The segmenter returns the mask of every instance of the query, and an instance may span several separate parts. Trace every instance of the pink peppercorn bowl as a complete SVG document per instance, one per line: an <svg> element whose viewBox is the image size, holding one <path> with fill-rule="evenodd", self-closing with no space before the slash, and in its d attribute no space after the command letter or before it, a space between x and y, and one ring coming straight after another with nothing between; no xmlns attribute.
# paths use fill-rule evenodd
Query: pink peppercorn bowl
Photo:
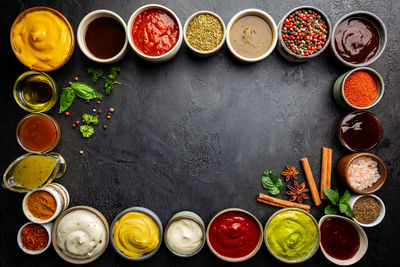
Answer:
<svg viewBox="0 0 400 267"><path fill-rule="evenodd" d="M338 77L334 84L333 89L333 96L337 104L342 107L347 109L351 109L364 110L371 108L379 102L383 96L384 92L384 82L380 74L376 71L370 68L366 67L361 67L350 70ZM345 83L349 76L358 71L365 71L369 73L373 78L376 84L377 90L377 94L375 98L371 104L367 106L361 107L356 106L352 104L346 99L344 91L344 87Z"/></svg>
<svg viewBox="0 0 400 267"><path fill-rule="evenodd" d="M299 62L297 63L305 62L316 57L322 53L329 45L331 38L332 30L331 24L328 17L324 12L317 8L312 6L299 6L289 11L281 20L278 25L278 39L277 48L280 54L286 59L292 62ZM289 50L285 44L282 37L282 33L283 25L286 19L293 13L298 10L303 10L303 9L315 11L319 15L320 15L323 21L325 21L328 30L328 34L325 43L321 49L316 53L306 56L297 54Z"/></svg>
<svg viewBox="0 0 400 267"><path fill-rule="evenodd" d="M387 170L385 165L381 158L374 154L370 153L361 152L359 153L355 153L346 155L341 158L337 164L337 169L336 169L339 179L342 183L346 185L354 192L361 195L372 194L378 191L383 186L386 181L387 177ZM357 189L352 186L349 180L348 174L348 170L350 165L353 160L360 157L370 157L378 163L378 171L380 178L370 187L360 190Z"/></svg>

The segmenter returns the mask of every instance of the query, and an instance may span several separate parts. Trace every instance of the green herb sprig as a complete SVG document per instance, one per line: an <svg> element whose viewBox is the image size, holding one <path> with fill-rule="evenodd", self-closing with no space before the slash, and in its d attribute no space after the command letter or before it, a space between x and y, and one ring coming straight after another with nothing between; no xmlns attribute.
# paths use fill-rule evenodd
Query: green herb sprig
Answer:
<svg viewBox="0 0 400 267"><path fill-rule="evenodd" d="M80 127L80 132L81 132L83 137L88 138L92 135L94 134L94 128L89 124L97 125L98 123L98 118L95 117L95 116L84 113L82 117L82 122L86 124L81 126Z"/></svg>
<svg viewBox="0 0 400 267"><path fill-rule="evenodd" d="M93 82L97 83L100 79L101 78L105 79L104 87L105 93L105 94L109 95L114 87L115 84L121 84L120 82L116 80L116 77L120 71L120 67L114 67L111 67L108 75L104 76L104 72L102 68L90 68L88 69L88 73L92 78Z"/></svg>
<svg viewBox="0 0 400 267"><path fill-rule="evenodd" d="M350 190L346 190L344 194L340 197L338 192L339 191L326 188L322 189L329 200L330 200L331 204L328 205L324 210L325 214L332 214L336 215L337 213L336 207L339 207L340 212L344 214L348 217L354 219L355 215L351 207L347 202L348 202L351 196Z"/></svg>
<svg viewBox="0 0 400 267"><path fill-rule="evenodd" d="M269 194L273 195L277 195L283 187L283 185L282 181L280 177L272 173L272 171L268 169L266 169L263 173L261 178L261 182L263 187Z"/></svg>
<svg viewBox="0 0 400 267"><path fill-rule="evenodd" d="M76 82L72 82L70 86L63 89L63 91L60 97L60 107L59 112L60 114L66 110L71 106L77 96L78 97L84 99L92 99L102 97L103 95L95 90L93 87L83 82L75 81Z"/></svg>

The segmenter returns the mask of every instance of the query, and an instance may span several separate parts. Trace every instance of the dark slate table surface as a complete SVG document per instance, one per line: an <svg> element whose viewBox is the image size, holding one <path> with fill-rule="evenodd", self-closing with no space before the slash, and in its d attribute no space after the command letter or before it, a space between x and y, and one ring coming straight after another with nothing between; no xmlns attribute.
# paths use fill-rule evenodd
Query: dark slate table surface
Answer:
<svg viewBox="0 0 400 267"><path fill-rule="evenodd" d="M349 152L341 146L337 138L337 123L348 112L337 106L332 98L332 87L335 79L347 69L335 61L329 50L310 62L299 64L290 63L282 58L276 49L267 59L255 64L242 64L233 59L225 45L217 55L204 59L193 56L183 44L177 56L169 62L157 65L143 62L130 50L122 61L117 64L122 68L119 78L124 85L118 87L98 105L93 101L89 104L77 99L70 110L71 116L57 115L58 105L49 112L61 125L62 135L60 143L56 150L64 156L68 165L67 173L58 181L67 188L71 197L70 206L81 205L91 206L102 212L109 222L123 209L134 206L144 206L157 213L164 225L175 212L188 209L199 214L206 223L220 210L231 207L243 208L255 214L263 225L277 209L256 202L256 194L263 191L259 178L266 167L279 174L287 163L301 169L299 158L307 156L319 185L321 146L333 147L333 164ZM290 9L303 4L315 5L325 11L333 24L344 14L358 10L368 10L379 16L387 26L389 38L385 53L371 66L381 74L386 84L385 95L377 106L371 109L381 120L383 128L382 141L371 152L380 156L388 166L388 178L386 184L377 194L385 202L387 210L385 219L379 226L365 230L369 239L368 253L356 266L398 266L399 216L399 130L400 38L400 2L395 0L373 1L267 1L157 0L175 11L182 23L197 10L212 10L219 14L226 24L235 13L246 8L257 8L267 11L277 23ZM0 154L0 170L4 171L13 160L24 153L15 140L15 126L26 113L13 100L12 88L15 78L27 69L13 56L9 43L9 32L12 23L19 13L29 7L43 5L57 9L68 18L76 32L79 22L89 11L104 8L116 11L126 22L135 10L148 1L10 1L1 0L0 4L3 15L0 34L2 77ZM21 209L21 202L24 195L0 189L0 265L5 266L53 266L64 264L52 247L40 256L26 256L17 246L16 235L19 227L27 221ZM104 254L91 265L108 266L130 265L151 266L213 266L228 265L215 257L206 246L198 255L187 259L178 258L170 253L164 243L158 253L149 260L139 263L126 262L109 246ZM88 67L97 66L83 55L76 44L74 53L67 65L51 74L62 89L76 76L90 83L86 73ZM110 121L106 121L104 111L93 137L84 140L78 130L70 126L84 113L100 107L103 111L114 106L115 111ZM274 259L263 245L255 257L239 266L283 266L284 264ZM319 252L302 266L333 265ZM323 213L323 205L316 208L310 200L305 202L312 205L312 213L318 221ZM333 175L333 186L345 191ZM100 127L106 122L109 127L105 130ZM298 181L305 180L302 171Z"/></svg>

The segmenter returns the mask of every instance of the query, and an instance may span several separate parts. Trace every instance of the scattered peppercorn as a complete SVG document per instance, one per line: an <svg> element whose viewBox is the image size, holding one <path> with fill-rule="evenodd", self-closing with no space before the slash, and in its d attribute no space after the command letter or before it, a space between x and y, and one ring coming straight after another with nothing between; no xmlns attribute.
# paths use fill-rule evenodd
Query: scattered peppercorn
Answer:
<svg viewBox="0 0 400 267"><path fill-rule="evenodd" d="M65 115L68 116L71 114L67 111L66 113L65 111Z"/></svg>
<svg viewBox="0 0 400 267"><path fill-rule="evenodd" d="M86 103L90 103L90 100L88 99L87 98Z"/></svg>
<svg viewBox="0 0 400 267"><path fill-rule="evenodd" d="M114 108L110 107L112 108L109 108L109 112L112 113L114 112Z"/></svg>
<svg viewBox="0 0 400 267"><path fill-rule="evenodd" d="M98 99L97 104L100 104L102 102L99 100Z"/></svg>
<svg viewBox="0 0 400 267"><path fill-rule="evenodd" d="M93 112L96 112L96 109L93 109Z"/></svg>
<svg viewBox="0 0 400 267"><path fill-rule="evenodd" d="M287 48L293 53L304 56L308 56L316 53L324 47L328 37L328 28L326 23L319 14L311 10L297 10L286 18L282 26L282 34L281 36Z"/></svg>
<svg viewBox="0 0 400 267"><path fill-rule="evenodd" d="M109 115L107 115L107 119L111 119L111 116Z"/></svg>
<svg viewBox="0 0 400 267"><path fill-rule="evenodd" d="M104 125L103 128L106 129L107 127L107 125Z"/></svg>
<svg viewBox="0 0 400 267"><path fill-rule="evenodd" d="M73 128L76 128L76 124L74 122L72 125Z"/></svg>
<svg viewBox="0 0 400 267"><path fill-rule="evenodd" d="M70 81L67 83L70 85L72 85L72 82Z"/></svg>
<svg viewBox="0 0 400 267"><path fill-rule="evenodd" d="M74 80L77 81L78 81L78 77L75 77Z"/></svg>
<svg viewBox="0 0 400 267"><path fill-rule="evenodd" d="M84 152L83 150L80 150L80 151L81 156Z"/></svg>
<svg viewBox="0 0 400 267"><path fill-rule="evenodd" d="M80 123L81 122L77 120L75 123L75 124L79 125Z"/></svg>
<svg viewBox="0 0 400 267"><path fill-rule="evenodd" d="M99 109L97 110L98 114L101 114L103 112L101 111L103 110Z"/></svg>
<svg viewBox="0 0 400 267"><path fill-rule="evenodd" d="M99 115L94 116L97 118L99 118Z"/></svg>
<svg viewBox="0 0 400 267"><path fill-rule="evenodd" d="M100 100L102 100L102 97L97 98Z"/></svg>

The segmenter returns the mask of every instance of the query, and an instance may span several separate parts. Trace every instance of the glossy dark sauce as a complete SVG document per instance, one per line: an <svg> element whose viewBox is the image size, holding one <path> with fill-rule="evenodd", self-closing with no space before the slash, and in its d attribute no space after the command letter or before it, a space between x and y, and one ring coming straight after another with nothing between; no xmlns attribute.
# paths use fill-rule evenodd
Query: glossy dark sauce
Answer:
<svg viewBox="0 0 400 267"><path fill-rule="evenodd" d="M345 20L338 25L334 36L335 48L340 57L347 61L347 62L357 64L367 62L376 55L379 47L379 34L375 26L368 20L364 18L359 18L350 18Z"/></svg>
<svg viewBox="0 0 400 267"><path fill-rule="evenodd" d="M126 38L125 31L123 27L119 22L112 18L106 17L101 17L96 19L89 23L86 30L85 37L85 42L88 49L95 57L102 59L106 59L111 58L115 56L120 52L124 45Z"/></svg>
<svg viewBox="0 0 400 267"><path fill-rule="evenodd" d="M342 140L351 149L355 151L365 151L370 149L376 145L379 141L381 137L381 125L377 117L370 112L362 111L357 111L351 113L344 118L341 122L339 126L339 135Z"/></svg>

